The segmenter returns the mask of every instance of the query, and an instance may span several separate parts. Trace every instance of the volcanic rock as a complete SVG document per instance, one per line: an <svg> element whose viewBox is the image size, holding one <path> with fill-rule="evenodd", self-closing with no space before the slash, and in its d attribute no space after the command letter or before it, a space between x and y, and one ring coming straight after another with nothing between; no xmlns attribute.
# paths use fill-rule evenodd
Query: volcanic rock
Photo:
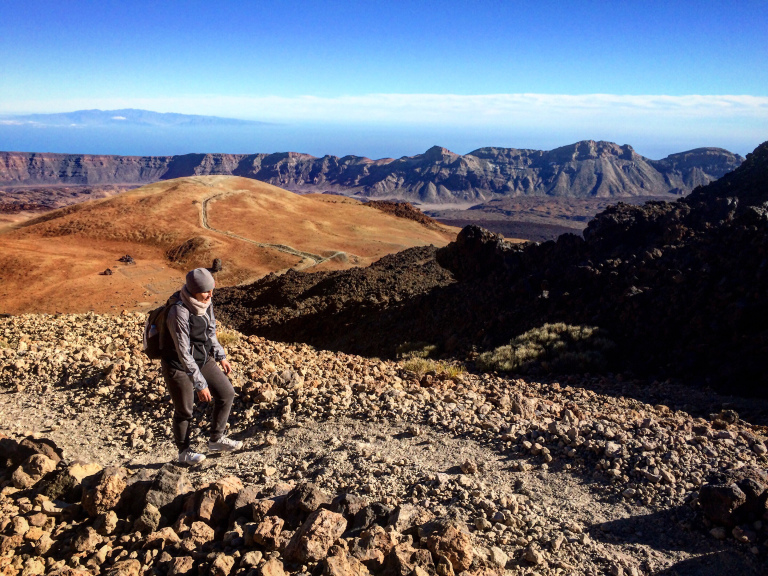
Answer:
<svg viewBox="0 0 768 576"><path fill-rule="evenodd" d="M326 556L328 550L345 531L347 522L342 515L324 509L320 509L312 513L292 537L285 550L285 557L290 560L298 562L317 562Z"/></svg>

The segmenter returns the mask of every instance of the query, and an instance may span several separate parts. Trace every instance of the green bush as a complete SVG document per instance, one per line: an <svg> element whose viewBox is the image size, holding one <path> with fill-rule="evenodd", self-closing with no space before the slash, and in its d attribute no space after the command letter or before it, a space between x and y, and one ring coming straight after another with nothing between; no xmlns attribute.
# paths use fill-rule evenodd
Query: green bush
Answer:
<svg viewBox="0 0 768 576"><path fill-rule="evenodd" d="M599 372L605 370L608 364L608 358L615 345L602 330L596 327L567 325L563 323L543 325L514 338L509 344L481 354L477 360L478 368L487 371L501 371L523 373L538 370L546 372L567 373Z"/></svg>

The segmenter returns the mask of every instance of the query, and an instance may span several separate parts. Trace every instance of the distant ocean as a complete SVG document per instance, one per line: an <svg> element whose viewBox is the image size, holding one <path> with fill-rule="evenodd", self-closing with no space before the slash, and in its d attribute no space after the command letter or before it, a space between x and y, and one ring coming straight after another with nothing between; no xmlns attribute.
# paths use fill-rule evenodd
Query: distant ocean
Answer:
<svg viewBox="0 0 768 576"><path fill-rule="evenodd" d="M312 125L266 124L255 126L209 127L180 127L162 128L137 126L67 127L51 126L39 127L0 124L0 151L41 152L150 156L177 155L191 153L253 153L298 152L316 156L333 155L341 157L347 155L365 156L374 159L417 155L437 144L459 154L466 154L476 149L487 146L549 150L585 139L601 139L599 134L522 133L504 129L473 130L464 128L424 126L355 125L345 126L320 124ZM697 146L668 142L616 142L632 145L638 153L653 159L660 159L671 153L680 152ZM727 147L728 144L712 142L703 145Z"/></svg>

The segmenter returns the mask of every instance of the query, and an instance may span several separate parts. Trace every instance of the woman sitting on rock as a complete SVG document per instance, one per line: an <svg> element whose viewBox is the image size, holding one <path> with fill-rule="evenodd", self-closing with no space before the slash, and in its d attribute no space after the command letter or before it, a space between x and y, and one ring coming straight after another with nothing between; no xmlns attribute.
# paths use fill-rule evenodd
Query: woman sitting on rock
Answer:
<svg viewBox="0 0 768 576"><path fill-rule="evenodd" d="M201 402L213 402L210 439L207 446L210 452L232 451L242 448L243 442L228 438L224 434L234 397L234 389L226 375L231 372L231 367L226 358L226 353L216 338L216 326L212 302L212 294L215 284L212 274L206 268L198 268L186 274L186 282L182 289L171 297L166 319L167 330L175 346L164 346L161 363L162 373L174 405L173 428L174 439L179 451L178 462L185 464L200 464L206 457L190 449L190 435L195 393Z"/></svg>

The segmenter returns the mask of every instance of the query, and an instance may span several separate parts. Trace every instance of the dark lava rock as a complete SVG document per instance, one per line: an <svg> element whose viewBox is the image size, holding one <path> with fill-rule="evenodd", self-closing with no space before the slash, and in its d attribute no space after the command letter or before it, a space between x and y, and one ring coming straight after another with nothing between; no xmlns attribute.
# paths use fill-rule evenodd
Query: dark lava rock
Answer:
<svg viewBox="0 0 768 576"><path fill-rule="evenodd" d="M355 494L345 493L335 497L329 509L334 512L341 514L350 521L354 520L355 515L366 506L365 500Z"/></svg>
<svg viewBox="0 0 768 576"><path fill-rule="evenodd" d="M729 485L706 485L701 487L699 498L699 502L706 517L716 524L732 527L738 524L737 519L736 510L746 502L746 496L742 490L735 484Z"/></svg>
<svg viewBox="0 0 768 576"><path fill-rule="evenodd" d="M146 494L146 502L155 506L164 517L175 518L180 512L186 495L194 489L187 476L186 471L182 468L173 464L165 464L158 472Z"/></svg>
<svg viewBox="0 0 768 576"><path fill-rule="evenodd" d="M414 207L409 202L399 202L384 200L370 200L365 205L379 210L397 217L415 221L427 227L435 229L440 228L438 222L433 219Z"/></svg>
<svg viewBox="0 0 768 576"><path fill-rule="evenodd" d="M431 299L435 289L454 283L451 273L439 265L434 258L436 248L429 246L412 248L383 258L366 268L355 268L343 271L304 273L291 270L280 276L272 274L248 286L223 288L217 292L217 314L223 322L247 334L256 334L276 340L306 342L322 348L392 356L399 344L422 332L423 319L421 314L413 315L416 308L428 316L432 310Z"/></svg>
<svg viewBox="0 0 768 576"><path fill-rule="evenodd" d="M352 534L359 534L359 533L375 524L386 526L389 518L393 511L393 508L378 502L374 502L358 511L354 516L350 532Z"/></svg>
<svg viewBox="0 0 768 576"><path fill-rule="evenodd" d="M301 483L288 493L284 503L285 519L289 526L297 527L303 523L311 513L331 503L331 498L315 484L311 483Z"/></svg>

